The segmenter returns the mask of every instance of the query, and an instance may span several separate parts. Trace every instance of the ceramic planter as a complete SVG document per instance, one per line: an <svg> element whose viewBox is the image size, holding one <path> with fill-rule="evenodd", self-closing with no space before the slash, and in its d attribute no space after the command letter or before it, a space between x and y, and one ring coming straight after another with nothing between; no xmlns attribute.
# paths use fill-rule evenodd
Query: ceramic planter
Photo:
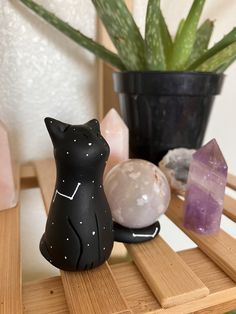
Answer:
<svg viewBox="0 0 236 314"><path fill-rule="evenodd" d="M113 74L114 88L119 96L120 106L122 115L130 130L130 157L140 158L148 160L155 163L159 162L169 149L180 147L193 148L199 148L202 143L214 100L215 96L220 93L224 77L224 75L220 74L201 72L140 72L117 72Z"/></svg>

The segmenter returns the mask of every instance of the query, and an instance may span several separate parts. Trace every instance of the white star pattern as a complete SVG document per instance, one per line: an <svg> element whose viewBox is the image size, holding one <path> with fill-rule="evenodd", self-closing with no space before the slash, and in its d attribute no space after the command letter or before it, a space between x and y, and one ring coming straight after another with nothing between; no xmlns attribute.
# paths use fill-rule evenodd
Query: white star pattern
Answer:
<svg viewBox="0 0 236 314"><path fill-rule="evenodd" d="M57 195L57 194L65 198L68 198L69 200L73 200L75 195L76 194L78 189L81 184L79 181L72 195L70 196L62 193L57 190L56 191L54 196L53 201L54 202Z"/></svg>

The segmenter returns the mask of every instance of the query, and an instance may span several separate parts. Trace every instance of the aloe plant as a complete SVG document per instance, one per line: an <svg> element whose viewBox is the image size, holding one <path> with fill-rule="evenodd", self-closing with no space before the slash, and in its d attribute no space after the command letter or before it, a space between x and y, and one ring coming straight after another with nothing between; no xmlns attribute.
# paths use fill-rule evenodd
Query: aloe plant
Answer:
<svg viewBox="0 0 236 314"><path fill-rule="evenodd" d="M201 71L221 73L225 71L236 59L236 28L223 37L224 38L214 45L209 48L209 43L214 27L214 23L207 19L203 24L199 26L199 20L205 4L205 0L194 0L190 10L186 18L181 20L175 37L171 36L163 14L161 8L161 0L149 0L147 8L145 34L143 38L131 14L125 4L124 0L91 0L111 39L118 53L113 53L100 44L89 38L47 10L42 6L31 0L19 0L23 3L46 21L77 43L117 69L123 71L127 70L134 71L152 70L163 71Z"/></svg>

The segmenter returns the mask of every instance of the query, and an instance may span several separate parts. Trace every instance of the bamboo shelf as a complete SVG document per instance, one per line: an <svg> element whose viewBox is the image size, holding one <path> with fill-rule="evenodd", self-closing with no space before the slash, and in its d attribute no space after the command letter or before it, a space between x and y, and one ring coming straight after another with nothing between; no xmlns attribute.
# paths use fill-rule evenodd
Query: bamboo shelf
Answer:
<svg viewBox="0 0 236 314"><path fill-rule="evenodd" d="M182 200L173 195L169 208L166 215L196 243L198 248L175 253L160 236L149 242L142 244L126 246L129 253L132 258L132 262L123 262L111 265L107 263L94 270L75 273L61 271L61 276L54 277L39 281L26 283L22 287L21 274L20 244L19 227L19 204L14 208L0 212L0 314L32 313L36 314L55 314L64 313L94 314L167 313L179 314L186 313L223 313L232 309L236 308L236 240L221 229L218 234L210 236L200 236L185 229L182 224ZM55 177L55 168L53 160L43 160L23 165L18 173L18 190L34 187L40 187L46 210L48 210L53 192ZM226 195L224 214L236 223L236 200ZM231 189L236 190L236 177L228 175L228 185Z"/></svg>

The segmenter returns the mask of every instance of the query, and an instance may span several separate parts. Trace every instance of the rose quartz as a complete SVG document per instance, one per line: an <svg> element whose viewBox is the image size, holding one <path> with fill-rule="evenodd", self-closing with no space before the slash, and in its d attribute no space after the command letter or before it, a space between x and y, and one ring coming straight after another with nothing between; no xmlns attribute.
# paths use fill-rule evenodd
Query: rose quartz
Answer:
<svg viewBox="0 0 236 314"><path fill-rule="evenodd" d="M128 128L115 109L111 109L104 118L101 123L101 133L108 143L110 147L110 156L106 165L105 174L117 164L128 159L129 157L129 133Z"/></svg>
<svg viewBox="0 0 236 314"><path fill-rule="evenodd" d="M14 181L10 150L9 146L8 137L7 131L4 125L0 122L0 210L2 210L13 207L16 205L16 194Z"/></svg>

